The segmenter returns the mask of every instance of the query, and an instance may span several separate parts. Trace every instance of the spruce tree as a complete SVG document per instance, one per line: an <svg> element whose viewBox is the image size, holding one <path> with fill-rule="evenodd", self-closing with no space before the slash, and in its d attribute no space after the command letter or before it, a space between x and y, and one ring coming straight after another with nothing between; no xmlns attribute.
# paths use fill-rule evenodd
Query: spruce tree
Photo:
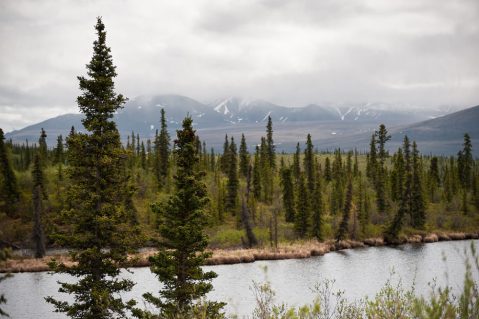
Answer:
<svg viewBox="0 0 479 319"><path fill-rule="evenodd" d="M345 239L348 232L349 224L349 216L351 212L352 204L352 182L351 177L348 182L347 190L346 195L343 211L342 219L337 232L336 237L336 241L338 242Z"/></svg>
<svg viewBox="0 0 479 319"><path fill-rule="evenodd" d="M262 187L261 175L260 154L260 150L258 145L257 144L255 151L254 157L253 176L253 193L254 197L257 201L261 199Z"/></svg>
<svg viewBox="0 0 479 319"><path fill-rule="evenodd" d="M42 202L45 191L44 188L44 180L42 167L41 162L40 156L37 152L34 157L34 163L32 172L33 188L32 196L33 204L34 219L33 236L33 241L35 244L35 258L43 258L46 252L45 237L43 229L42 217L43 213L43 204Z"/></svg>
<svg viewBox="0 0 479 319"><path fill-rule="evenodd" d="M464 136L464 140L463 149L458 154L458 174L461 184L462 188L467 191L471 185L471 180L472 172L474 161L472 155L472 145L471 140L469 134L465 133Z"/></svg>
<svg viewBox="0 0 479 319"><path fill-rule="evenodd" d="M249 166L250 156L248 152L247 145L246 143L244 134L242 134L239 152L239 162L240 160L239 167L241 176L245 178L247 177L248 171Z"/></svg>
<svg viewBox="0 0 479 319"><path fill-rule="evenodd" d="M166 181L169 173L169 163L170 143L170 139L167 127L166 117L164 109L161 110L160 127L160 131L158 135L156 144L157 168L157 177L160 188L166 185Z"/></svg>
<svg viewBox="0 0 479 319"><path fill-rule="evenodd" d="M422 168L421 170L419 151L418 151L416 142L414 140L412 150L412 164L413 176L411 190L411 222L412 226L416 228L423 229L425 225L426 219L426 210L424 198L423 194L422 181Z"/></svg>
<svg viewBox="0 0 479 319"><path fill-rule="evenodd" d="M123 95L115 93L113 79L117 75L110 52L110 48L106 46L106 31L102 21L99 17L95 27L98 37L94 43L93 56L87 67L87 77L78 76L81 94L77 99L78 106L85 117L82 122L89 134L72 132L67 140L68 150L68 175L70 183L68 194L68 205L70 209L64 211L64 220L68 221L69 229L64 233L55 235L58 244L71 249L69 255L74 264L68 266L54 261L49 265L55 272L68 274L77 281L60 282L61 287L59 291L73 296L73 302L62 301L49 297L45 299L55 306L57 312L63 312L71 318L80 318L103 319L124 317L127 306L119 294L131 290L134 284L131 280L120 278L120 268L127 260L127 251L135 234L127 221L124 205L127 189L127 180L123 174L125 165L125 154L121 146L120 137L115 123L111 120L117 110L121 108L127 99Z"/></svg>
<svg viewBox="0 0 479 319"><path fill-rule="evenodd" d="M406 134L403 141L404 163L404 170L402 170L403 176L402 178L403 182L398 184L398 190L399 207L392 221L385 232L385 237L387 241L392 241L396 240L403 226L405 216L411 213L412 194L413 174L413 170L411 158L410 142Z"/></svg>
<svg viewBox="0 0 479 319"><path fill-rule="evenodd" d="M322 240L323 234L322 228L323 224L323 206L322 191L322 187L321 178L319 172L316 175L314 191L311 201L312 201L312 234L318 241Z"/></svg>
<svg viewBox="0 0 479 319"><path fill-rule="evenodd" d="M315 183L315 179L314 156L313 145L312 143L310 134L307 135L306 147L304 151L304 168L306 176L307 184L307 188L310 194L314 193Z"/></svg>
<svg viewBox="0 0 479 319"><path fill-rule="evenodd" d="M4 132L0 127L0 183L0 208L10 217L15 217L16 214L15 209L15 205L20 198L20 194L18 190L17 182L15 174L13 170L8 152L8 148L4 141L5 141Z"/></svg>
<svg viewBox="0 0 479 319"><path fill-rule="evenodd" d="M295 221L295 229L296 233L300 238L304 238L307 234L309 229L310 223L310 205L305 179L304 173L301 173L297 186L296 208Z"/></svg>
<svg viewBox="0 0 479 319"><path fill-rule="evenodd" d="M293 163L292 172L294 179L295 183L297 184L299 180L301 172L300 159L300 146L299 141L296 146L296 150L293 157Z"/></svg>
<svg viewBox="0 0 479 319"><path fill-rule="evenodd" d="M44 129L42 128L41 127L41 132L39 140L39 154L42 165L44 168L48 163L48 150L46 141L47 135Z"/></svg>
<svg viewBox="0 0 479 319"><path fill-rule="evenodd" d="M292 176L292 171L290 167L285 167L280 171L281 175L282 197L283 207L285 214L285 218L286 222L294 222L295 216L295 203L294 188Z"/></svg>
<svg viewBox="0 0 479 319"><path fill-rule="evenodd" d="M428 173L428 177L429 195L431 203L436 201L435 196L436 192L440 185L441 180L440 179L439 172L438 157L434 156L435 157L432 157L430 161L430 165Z"/></svg>
<svg viewBox="0 0 479 319"><path fill-rule="evenodd" d="M267 150L267 154L269 165L269 167L273 170L275 170L276 166L276 160L275 147L273 139L273 133L272 120L270 116L268 116L268 121L266 129L266 138Z"/></svg>
<svg viewBox="0 0 479 319"><path fill-rule="evenodd" d="M239 182L238 178L237 149L235 142L233 137L231 137L231 141L229 145L229 149L228 156L229 159L227 175L228 176L227 187L227 193L225 207L228 210L234 213L237 206L238 192Z"/></svg>
<svg viewBox="0 0 479 319"><path fill-rule="evenodd" d="M159 308L159 318L194 318L194 303L205 296L212 288L211 280L217 276L213 271L204 272L201 267L211 254L205 252L207 245L207 238L203 231L207 222L205 208L208 201L206 186L202 181L203 172L198 171L199 158L197 153L195 132L192 127L192 120L189 116L183 120L182 130L178 130L173 153L176 155L177 169L174 179L175 183L175 190L166 203L157 203L152 206L153 211L159 215L159 233L162 239L159 243L159 252L150 258L152 272L157 275L163 287L158 298L149 293L143 295L146 300ZM218 314L223 304L214 302L207 302L205 317L212 318ZM138 315L143 312L138 310Z"/></svg>
<svg viewBox="0 0 479 319"><path fill-rule="evenodd" d="M57 138L57 143L56 147L54 151L55 152L54 163L57 164L63 164L64 158L64 154L63 139L62 135L59 135Z"/></svg>
<svg viewBox="0 0 479 319"><path fill-rule="evenodd" d="M228 170L229 160L229 151L230 149L228 136L229 135L225 134L225 140L223 146L223 153L220 160L220 168L223 173L227 174Z"/></svg>

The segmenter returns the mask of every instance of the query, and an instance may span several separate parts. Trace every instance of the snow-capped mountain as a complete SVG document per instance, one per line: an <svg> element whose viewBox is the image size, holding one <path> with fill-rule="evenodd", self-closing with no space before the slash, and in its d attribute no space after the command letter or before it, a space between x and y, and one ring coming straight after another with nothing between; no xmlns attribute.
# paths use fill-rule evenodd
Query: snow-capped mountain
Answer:
<svg viewBox="0 0 479 319"><path fill-rule="evenodd" d="M443 115L444 109L420 111L411 107L407 107L373 103L350 105L339 104L335 105L320 105L312 104L302 107L289 107L277 105L268 101L252 99L244 99L236 97L223 98L210 103L202 103L188 97L177 95L159 95L155 96L143 96L130 100L115 116L115 120L120 131L121 136L125 137L133 131L144 138L153 137L159 126L161 108L165 109L169 129L174 136L176 129L180 127L183 118L188 115L192 117L195 127L201 130L212 129L225 131L250 129L254 126L262 128L270 115L277 129L282 124L285 130L291 129L291 125L308 130L315 126L328 124L332 128L341 125L350 129L369 127L376 127L381 123L391 126L410 124ZM27 127L7 134L6 137L19 142L28 141L37 141L40 129L44 128L48 135L47 142L53 146L59 133L66 136L73 125L79 131L85 130L81 124L82 114L66 114Z"/></svg>

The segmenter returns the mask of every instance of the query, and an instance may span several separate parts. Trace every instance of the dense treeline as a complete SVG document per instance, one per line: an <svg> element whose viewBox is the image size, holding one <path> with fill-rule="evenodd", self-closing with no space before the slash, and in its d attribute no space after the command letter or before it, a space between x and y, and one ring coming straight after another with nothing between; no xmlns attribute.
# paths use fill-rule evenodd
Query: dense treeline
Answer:
<svg viewBox="0 0 479 319"><path fill-rule="evenodd" d="M470 135L464 134L464 145L458 145L458 155L447 157L420 154L419 146L405 136L403 146L392 153L386 151L389 135L383 125L371 136L371 149L365 154L355 150L347 152L338 149L331 153L318 153L311 141L312 137L308 133L303 149L299 142L295 154L276 153L274 148L272 123L269 119L265 138L261 139L260 144L250 147L242 134L238 148L234 137L226 135L223 152L218 155L196 136L195 147L199 157L198 168L205 172L209 201L206 207L208 222L207 226L213 245L242 245L242 203L245 196L248 176L250 181L247 205L251 225L263 244L268 244L269 221L278 213L280 241L302 238L348 238L355 239L383 235L392 240L404 231L423 230L463 230L477 226L479 203L479 165L472 155ZM18 145L6 140L0 131L1 189L2 241L21 246L33 245L30 230L42 215L45 236L36 234L34 238L44 238L48 247L59 243L51 236L56 229L64 227L65 221L61 212L73 202L68 197L75 180L67 177L66 173L75 163L71 145L77 133L73 127L65 142L62 136L58 136L58 145L48 150L45 143L46 132L40 131L38 143L27 142ZM142 140L133 132L124 145L120 146L123 165L116 174L124 176L123 190L128 219L146 234L146 240L154 238L158 221L149 204L163 199L173 191L173 179L178 167L166 122L167 113L162 112L161 129L152 140ZM84 150L80 150L79 158L89 154ZM347 196L350 187L352 196Z"/></svg>
<svg viewBox="0 0 479 319"><path fill-rule="evenodd" d="M479 226L479 163L473 158L470 138L467 133L456 157L422 156L418 146L406 136L402 147L391 154L387 150L388 132L384 124L372 135L369 152L361 155L357 150L346 152L338 149L331 153L318 153L308 133L303 147L298 141L295 154L278 153L275 146L272 119L268 118L265 135L256 146L250 148L243 134L240 140L226 134L222 154L217 154L193 131L191 118L186 117L173 142L168 132L167 115L162 109L159 128L153 139L142 139L133 131L123 145L112 116L127 99L114 91L115 67L108 47L103 23L99 19L96 26L98 37L94 44L94 55L87 67L87 77L79 77L81 93L76 102L85 116L83 123L88 133L78 133L73 126L67 138L58 135L56 147L49 149L46 143L47 132L40 130L38 142L13 143L6 140L0 128L0 237L4 246L33 247L37 258L43 257L47 247L60 246L70 248L70 258L77 263L71 267L51 262L52 270L78 277L77 283L61 283L61 291L75 295L76 302L70 304L50 298L57 310L76 318L106 318L123 315L130 309L136 316L151 318L155 315L135 308L135 303L118 298L118 293L130 290L135 283L119 278L119 268L127 264L127 253L141 246L156 246L160 252L151 258L152 270L166 286L157 297L145 293L145 299L167 317L177 314L191 316L199 310L211 317L220 315L222 303L204 303L200 310L190 306L210 291L214 272L203 273L200 267L209 254L204 250L209 247L270 245L276 247L279 241L308 239L321 240L332 239L339 240L383 236L393 243L403 234L436 230L465 230Z"/></svg>

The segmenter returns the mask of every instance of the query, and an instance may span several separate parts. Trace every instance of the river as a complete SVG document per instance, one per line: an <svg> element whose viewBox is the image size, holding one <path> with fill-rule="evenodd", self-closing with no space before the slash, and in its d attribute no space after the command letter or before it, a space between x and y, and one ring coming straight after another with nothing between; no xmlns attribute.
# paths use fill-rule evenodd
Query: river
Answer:
<svg viewBox="0 0 479 319"><path fill-rule="evenodd" d="M228 302L226 309L228 314L238 314L241 318L251 314L255 304L254 295L251 289L253 281L263 282L267 277L276 293L276 303L285 302L289 305L298 305L312 301L314 296L311 288L322 279L335 279L335 288L345 290L345 297L349 300L355 300L367 296L373 297L391 276L394 271L393 279L401 278L404 287L409 288L414 283L418 294L427 295L430 291L429 284L434 278L440 286L451 286L454 293L459 293L462 288L465 271L465 250L470 251L471 243L479 250L479 240L441 242L428 244L411 244L395 247L373 247L333 252L322 256L295 260L261 261L245 264L210 266L204 268L217 272L218 276L213 282L214 290L207 298ZM1 289L7 299L7 304L3 307L12 318L30 319L37 318L67 318L63 315L52 313L52 306L42 299L46 296L51 295L68 300L72 300L57 292L57 280L68 280L68 277L42 272L40 273L19 273L1 284ZM157 292L160 286L154 275L150 274L149 268L135 268L129 273L125 271L123 275L134 280L137 284L125 297L141 300L141 295L146 292ZM474 279L479 282L479 275L474 271Z"/></svg>

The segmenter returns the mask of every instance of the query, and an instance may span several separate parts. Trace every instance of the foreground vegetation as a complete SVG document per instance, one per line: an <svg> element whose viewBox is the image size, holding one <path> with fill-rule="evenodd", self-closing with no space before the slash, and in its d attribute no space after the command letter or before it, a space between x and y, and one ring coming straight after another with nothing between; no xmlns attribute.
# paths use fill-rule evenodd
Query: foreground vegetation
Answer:
<svg viewBox="0 0 479 319"><path fill-rule="evenodd" d="M273 140L273 122L268 118L265 135L251 154L243 135L238 148L234 138L226 136L222 154L215 154L194 132L191 118L186 117L172 144L167 127L167 115L162 111L160 130L153 140L141 140L133 131L123 146L112 116L127 100L115 92L113 80L117 74L106 40L105 26L99 18L96 27L98 38L94 43L94 54L87 68L87 77L79 77L81 94L76 100L84 116L83 124L88 133L77 132L73 127L65 142L59 135L57 146L50 150L46 143L47 132L41 130L38 144L15 144L6 140L0 128L0 220L0 234L3 246L34 248L36 258L44 257L47 246L69 248L70 265L54 260L49 264L53 271L73 275L78 281L74 283L61 283L60 291L75 295L73 304L47 297L57 310L73 318L100 318L123 317L130 313L141 318L197 317L195 304L202 305L206 317L221 317L222 303L198 303L209 290L214 273L203 273L200 267L209 256L207 247L278 247L282 242L300 240L333 241L356 240L378 237L392 243L401 242L401 236L420 235L435 231L477 231L479 223L479 166L472 156L472 146L467 133L456 157L421 156L418 146L406 137L403 146L390 156L387 150L388 132L383 124L371 137L371 147L367 154L337 150L332 153L318 153L307 134L304 151L298 142L295 154L278 154ZM142 246L157 246L158 252L150 258L151 269L165 285L158 298L147 292L144 299L158 308L157 313L147 313L135 308L135 302L122 300L117 294L132 289L134 282L119 278L119 268L128 264L128 254Z"/></svg>

